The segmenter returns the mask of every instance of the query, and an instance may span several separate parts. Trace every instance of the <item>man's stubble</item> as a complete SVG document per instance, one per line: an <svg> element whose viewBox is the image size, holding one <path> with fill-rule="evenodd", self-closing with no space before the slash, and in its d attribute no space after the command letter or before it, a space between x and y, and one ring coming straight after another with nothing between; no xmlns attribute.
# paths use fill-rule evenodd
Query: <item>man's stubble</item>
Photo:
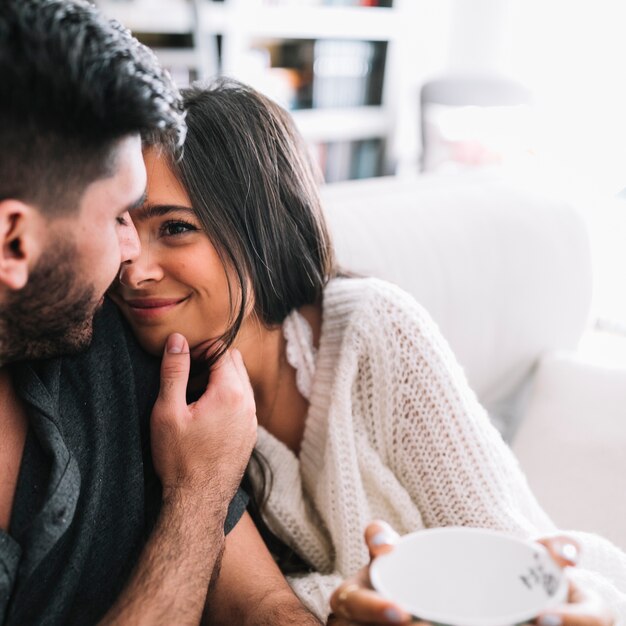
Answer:
<svg viewBox="0 0 626 626"><path fill-rule="evenodd" d="M42 255L29 276L28 282L24 288L10 293L6 302L0 306L0 365L23 360L50 358L79 352L87 347L91 340L93 328L93 317L99 305L99 299L92 284L82 279L77 264L78 254L76 245L68 239L56 238Z"/></svg>

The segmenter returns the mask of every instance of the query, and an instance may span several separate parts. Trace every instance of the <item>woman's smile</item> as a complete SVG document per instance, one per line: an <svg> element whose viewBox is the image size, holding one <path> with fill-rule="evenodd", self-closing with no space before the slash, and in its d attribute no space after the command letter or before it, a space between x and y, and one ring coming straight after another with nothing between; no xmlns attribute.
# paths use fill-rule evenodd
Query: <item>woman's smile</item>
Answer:
<svg viewBox="0 0 626 626"><path fill-rule="evenodd" d="M157 321L163 316L172 311L179 305L187 301L191 296L190 295L180 298L151 298L147 297L143 298L123 299L129 313L139 322Z"/></svg>
<svg viewBox="0 0 626 626"><path fill-rule="evenodd" d="M145 203L132 211L131 216L141 244L140 254L130 262L122 264L117 282L113 285L110 294L121 309L143 347L152 354L160 354L169 335L174 332L184 334L191 347L206 346L198 351L201 357L213 342L229 328L237 302L238 294L230 288L230 282L226 267L203 227L202 223L192 206L188 195L171 170L168 162L158 150L148 149L144 152L147 175L147 195Z"/></svg>

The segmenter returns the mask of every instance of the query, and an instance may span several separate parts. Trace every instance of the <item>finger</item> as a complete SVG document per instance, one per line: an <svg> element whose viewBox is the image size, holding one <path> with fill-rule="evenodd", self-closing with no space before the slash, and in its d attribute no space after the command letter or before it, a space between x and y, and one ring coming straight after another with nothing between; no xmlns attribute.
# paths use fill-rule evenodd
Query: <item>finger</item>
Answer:
<svg viewBox="0 0 626 626"><path fill-rule="evenodd" d="M233 349L232 352L233 362L241 381L244 392L246 394L247 408L256 415L256 402L253 389L252 388L249 377L248 372L241 354L238 349Z"/></svg>
<svg viewBox="0 0 626 626"><path fill-rule="evenodd" d="M364 624L411 624L411 615L393 603L385 599L373 590L365 588L358 583L348 581L342 584L333 594L330 601L332 611L341 618Z"/></svg>
<svg viewBox="0 0 626 626"><path fill-rule="evenodd" d="M562 606L540 615L536 621L539 626L613 626L614 620L606 606L595 593L583 590L570 581L568 599L568 604Z"/></svg>
<svg viewBox="0 0 626 626"><path fill-rule="evenodd" d="M603 610L599 611L592 608L586 608L583 606L577 606L566 610L553 611L540 616L537 621L538 626L612 626L614 622L610 616Z"/></svg>
<svg viewBox="0 0 626 626"><path fill-rule="evenodd" d="M538 542L546 547L554 561L561 567L574 566L578 563L580 555L580 545L573 539L564 535L554 535L556 536L547 537L539 539Z"/></svg>
<svg viewBox="0 0 626 626"><path fill-rule="evenodd" d="M233 358L232 351L226 351L215 364L211 371L207 388L203 394L196 403L196 408L201 412L214 408L216 402L221 406L224 411L235 410L239 407L246 391L242 382L240 374Z"/></svg>
<svg viewBox="0 0 626 626"><path fill-rule="evenodd" d="M538 626L604 626L601 622L591 621L588 615L581 615L575 616L570 613L568 616L554 612L540 617L537 622Z"/></svg>
<svg viewBox="0 0 626 626"><path fill-rule="evenodd" d="M233 365L240 379L243 388L246 389L251 388L248 372L242 357L240 351L236 349L232 349L230 352L232 360Z"/></svg>
<svg viewBox="0 0 626 626"><path fill-rule="evenodd" d="M398 540L399 536L388 523L380 520L376 520L368 525L365 531L365 540L369 550L371 559L391 551Z"/></svg>
<svg viewBox="0 0 626 626"><path fill-rule="evenodd" d="M588 603L594 601L594 596L589 592L582 589L571 580L568 580L568 603L582 605L580 604Z"/></svg>
<svg viewBox="0 0 626 626"><path fill-rule="evenodd" d="M189 376L190 364L189 348L186 338L177 332L168 337L165 348L161 365L161 374L159 396L160 401L172 406L186 406L186 390Z"/></svg>

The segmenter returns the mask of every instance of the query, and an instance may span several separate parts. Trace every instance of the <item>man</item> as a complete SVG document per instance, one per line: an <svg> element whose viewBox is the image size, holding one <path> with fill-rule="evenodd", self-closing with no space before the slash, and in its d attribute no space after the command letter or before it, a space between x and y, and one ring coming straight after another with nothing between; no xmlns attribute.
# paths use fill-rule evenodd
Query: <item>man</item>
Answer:
<svg viewBox="0 0 626 626"><path fill-rule="evenodd" d="M240 356L234 351L221 359L202 398L188 407L185 397L189 366L188 345L181 335L170 336L162 362L160 391L157 365L136 347L116 312L102 297L121 265L137 256L140 244L127 212L142 202L146 180L140 144L164 133L181 136L185 129L176 92L151 55L124 30L104 20L91 5L81 0L4 0L0 5L0 398L0 622L7 624L196 624L206 603L207 622L235 624L318 624L292 594L245 513L246 499L236 491L255 440L256 422L253 397Z"/></svg>

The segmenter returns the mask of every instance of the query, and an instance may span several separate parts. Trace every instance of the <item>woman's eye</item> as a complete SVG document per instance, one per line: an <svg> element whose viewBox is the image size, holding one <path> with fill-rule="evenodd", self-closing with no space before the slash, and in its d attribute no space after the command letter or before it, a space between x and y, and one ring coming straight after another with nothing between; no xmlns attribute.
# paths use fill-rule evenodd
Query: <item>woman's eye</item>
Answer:
<svg viewBox="0 0 626 626"><path fill-rule="evenodd" d="M196 231L197 227L192 224L182 221L172 221L164 223L161 227L161 231L162 235L169 236L175 236L187 233L187 232Z"/></svg>

